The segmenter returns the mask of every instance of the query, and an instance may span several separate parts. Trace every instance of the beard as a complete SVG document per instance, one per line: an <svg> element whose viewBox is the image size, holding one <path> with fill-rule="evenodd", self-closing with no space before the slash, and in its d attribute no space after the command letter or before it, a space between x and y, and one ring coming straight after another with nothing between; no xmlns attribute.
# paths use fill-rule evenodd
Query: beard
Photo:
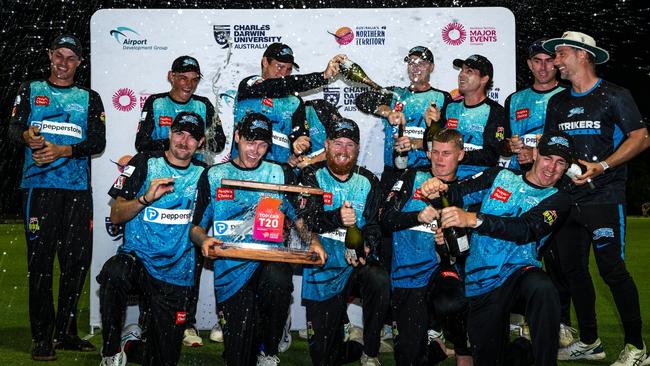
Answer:
<svg viewBox="0 0 650 366"><path fill-rule="evenodd" d="M326 160L327 166L331 172L337 175L346 175L351 172L353 167L357 161L357 154L351 155L341 153L335 154L329 151L326 151ZM337 158L343 156L349 158L348 162L344 164L337 163Z"/></svg>

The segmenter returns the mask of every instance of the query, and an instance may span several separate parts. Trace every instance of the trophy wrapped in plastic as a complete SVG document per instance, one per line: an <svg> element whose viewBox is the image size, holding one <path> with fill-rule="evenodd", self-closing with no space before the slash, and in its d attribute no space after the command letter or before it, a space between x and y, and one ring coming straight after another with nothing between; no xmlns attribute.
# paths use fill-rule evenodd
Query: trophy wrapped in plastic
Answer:
<svg viewBox="0 0 650 366"><path fill-rule="evenodd" d="M241 190L253 190L262 192L256 206L250 207L241 207L237 215L237 220L222 220L214 223L213 232L214 237L223 241L218 256L223 257L304 264L322 264L321 260L317 253L309 250L311 243L318 240L318 236L313 234L303 219L292 215L286 215L288 200L282 196L290 194L304 196L314 194L322 195L323 191L317 188L300 186L227 179L222 179L221 186Z"/></svg>

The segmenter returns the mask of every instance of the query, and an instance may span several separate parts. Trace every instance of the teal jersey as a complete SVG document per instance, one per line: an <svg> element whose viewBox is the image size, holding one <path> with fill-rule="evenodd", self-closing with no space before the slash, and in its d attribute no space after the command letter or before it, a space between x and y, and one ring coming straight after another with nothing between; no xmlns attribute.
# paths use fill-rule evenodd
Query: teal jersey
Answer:
<svg viewBox="0 0 650 366"><path fill-rule="evenodd" d="M466 106L463 100L456 101L448 105L444 115L445 127L456 129L462 134L464 141L465 157L458 168L457 174L460 180L482 171L489 167L496 166L499 154L499 143L505 138L504 115L504 108L490 98L486 98L480 103L473 106Z"/></svg>
<svg viewBox="0 0 650 366"><path fill-rule="evenodd" d="M230 161L221 164L215 165L206 170L199 183L196 208L192 223L206 229L212 228L214 237L226 242L235 243L250 243L263 244L271 246L285 246L285 242L264 241L253 239L253 226L255 211L261 199L271 197L282 200L280 210L286 215L285 219L295 220L295 211L288 197L278 192L240 189L221 186L222 178L280 184L293 184L295 180L291 171L287 167L263 160L257 167L248 169L240 167ZM259 266L260 261L241 259L219 258L214 261L214 286L219 303L227 300L244 286Z"/></svg>
<svg viewBox="0 0 650 366"><path fill-rule="evenodd" d="M322 196L314 196L303 210L302 214L307 216L307 221L311 223L312 230L319 234L320 241L328 256L326 263L322 266L305 266L303 270L302 299L321 301L326 300L340 293L344 288L352 272L352 266L348 264L345 258L345 236L346 230L340 219L340 208L347 200L355 211L356 217L356 224L362 231L364 237L365 245L371 248L371 256L376 254L376 246L380 239L380 231L378 221L378 213L380 198L379 183L375 176L364 168L355 167L347 179L342 181L332 175L324 162L320 162L303 170L301 181L303 185L322 188L326 193Z"/></svg>
<svg viewBox="0 0 650 366"><path fill-rule="evenodd" d="M22 84L12 114L10 125L10 134L13 139L22 143L22 132L32 126L37 126L46 141L56 145L72 145L72 156L59 158L48 164L36 165L32 158L32 151L28 146L24 150L24 161L21 188L56 188L74 190L86 190L90 188L90 155L101 152L105 145L104 111L100 96L92 90L75 85L67 87L58 87L44 79Z"/></svg>
<svg viewBox="0 0 650 366"><path fill-rule="evenodd" d="M151 276L161 281L180 286L194 286L195 253L189 235L192 212L199 178L204 170L204 165L195 159L186 167L178 167L167 161L164 152L153 152L136 154L115 182L109 193L112 198L122 197L129 200L142 196L148 189L153 179L174 177L174 190L162 196L143 209L125 225L123 244L119 247L118 252L128 254L133 253L140 259Z"/></svg>
<svg viewBox="0 0 650 366"><path fill-rule="evenodd" d="M512 94L505 100L505 110L508 118L507 123L509 130L506 134L508 136L517 136L522 139L525 145L531 147L536 147L536 135L543 134L546 117L546 112L548 101L551 97L564 89L561 85L547 91L538 91L531 87L525 89ZM517 161L517 156L513 155L507 168L514 169L519 169L520 167Z"/></svg>

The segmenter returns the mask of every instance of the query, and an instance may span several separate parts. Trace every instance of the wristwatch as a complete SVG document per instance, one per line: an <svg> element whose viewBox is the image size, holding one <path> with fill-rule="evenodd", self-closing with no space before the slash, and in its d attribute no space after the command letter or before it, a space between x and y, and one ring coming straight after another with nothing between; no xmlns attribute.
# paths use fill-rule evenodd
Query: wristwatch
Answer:
<svg viewBox="0 0 650 366"><path fill-rule="evenodd" d="M603 172L605 172L608 168L609 170L609 164L604 160L602 161L599 162L599 163L603 168Z"/></svg>

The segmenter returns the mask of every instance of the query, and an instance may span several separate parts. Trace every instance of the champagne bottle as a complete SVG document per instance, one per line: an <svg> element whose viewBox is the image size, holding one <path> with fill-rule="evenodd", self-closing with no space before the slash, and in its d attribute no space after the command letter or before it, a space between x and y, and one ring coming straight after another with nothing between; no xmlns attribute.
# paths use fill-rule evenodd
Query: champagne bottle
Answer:
<svg viewBox="0 0 650 366"><path fill-rule="evenodd" d="M499 154L500 154L498 162L498 166L508 168L510 164L513 155L514 155L509 145L509 139L506 138L499 143ZM518 135L514 135L513 138L518 138Z"/></svg>
<svg viewBox="0 0 650 366"><path fill-rule="evenodd" d="M425 131L426 146L428 147L428 151L432 151L433 140L434 136L441 130L444 128L442 121L442 118L438 121L431 120L429 125ZM432 102L431 107L437 108L436 102Z"/></svg>
<svg viewBox="0 0 650 366"><path fill-rule="evenodd" d="M457 258L467 256L469 253L469 243L467 234L464 228L453 227L443 228L443 235L449 251L450 255ZM440 192L441 199L443 208L450 207L448 197L446 192Z"/></svg>
<svg viewBox="0 0 650 366"><path fill-rule="evenodd" d="M345 245L350 255L351 256L356 259L363 258L365 257L365 252L363 235L361 231L356 224L354 224L347 228L345 238Z"/></svg>
<svg viewBox="0 0 650 366"><path fill-rule="evenodd" d="M370 79L365 72L359 65L348 59L347 59L340 64L341 72L345 78L351 81L365 84L376 90L382 90L383 88Z"/></svg>
<svg viewBox="0 0 650 366"><path fill-rule="evenodd" d="M400 151L394 150L393 154L394 156L394 167L397 169L402 170L407 168L408 160L408 151ZM398 138L404 137L404 124L400 123L398 127ZM397 102L394 108L394 111L399 112L403 111L404 103Z"/></svg>
<svg viewBox="0 0 650 366"><path fill-rule="evenodd" d="M578 160L574 159L573 159L570 166L567 170L565 174L570 178L573 179L577 179L577 175L581 175L585 173L587 169L585 165L578 162ZM595 186L592 180L593 179L589 179L588 178L587 183L590 189L595 189Z"/></svg>

